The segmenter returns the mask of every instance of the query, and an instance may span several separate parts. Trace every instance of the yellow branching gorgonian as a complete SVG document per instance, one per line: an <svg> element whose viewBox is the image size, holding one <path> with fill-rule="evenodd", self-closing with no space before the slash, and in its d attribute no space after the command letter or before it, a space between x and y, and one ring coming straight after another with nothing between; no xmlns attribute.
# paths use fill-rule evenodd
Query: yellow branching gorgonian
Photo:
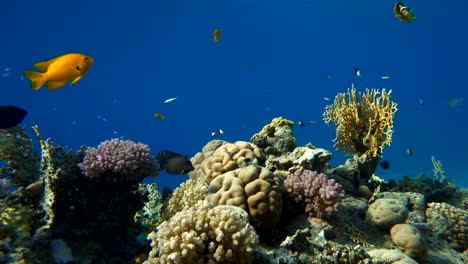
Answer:
<svg viewBox="0 0 468 264"><path fill-rule="evenodd" d="M351 155L356 155L360 156L364 154L371 158L379 155L380 156L385 145L390 145L393 131L393 117L397 109L397 104L390 100L391 92L384 89L381 92L375 89L366 89L365 93L360 92L356 95L356 89L353 84L347 93L341 93L336 96L333 104L326 107L323 117L326 124L333 122L337 126L336 133L336 137L334 141L336 149Z"/></svg>

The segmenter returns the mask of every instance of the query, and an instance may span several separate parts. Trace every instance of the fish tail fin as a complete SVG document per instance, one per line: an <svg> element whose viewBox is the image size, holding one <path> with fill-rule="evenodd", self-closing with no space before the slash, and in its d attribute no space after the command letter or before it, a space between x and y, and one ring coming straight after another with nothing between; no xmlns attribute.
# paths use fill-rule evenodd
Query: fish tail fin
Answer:
<svg viewBox="0 0 468 264"><path fill-rule="evenodd" d="M24 70L23 73L30 81L31 88L36 91L40 89L46 81L43 73L36 72Z"/></svg>

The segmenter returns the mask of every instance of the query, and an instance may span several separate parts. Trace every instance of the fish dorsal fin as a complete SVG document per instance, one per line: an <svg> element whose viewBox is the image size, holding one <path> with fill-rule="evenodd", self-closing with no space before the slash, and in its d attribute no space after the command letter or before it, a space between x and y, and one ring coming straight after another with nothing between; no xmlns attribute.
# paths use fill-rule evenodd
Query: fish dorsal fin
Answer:
<svg viewBox="0 0 468 264"><path fill-rule="evenodd" d="M76 84L80 79L81 81L82 76L80 76L78 77L72 81L70 85L72 85Z"/></svg>
<svg viewBox="0 0 468 264"><path fill-rule="evenodd" d="M66 81L48 81L47 84L46 89L49 90L55 90L63 86L68 82Z"/></svg>
<svg viewBox="0 0 468 264"><path fill-rule="evenodd" d="M33 64L34 67L41 72L47 72L47 70L52 63L58 59L62 57L63 56L59 56L52 59L46 61L40 62Z"/></svg>

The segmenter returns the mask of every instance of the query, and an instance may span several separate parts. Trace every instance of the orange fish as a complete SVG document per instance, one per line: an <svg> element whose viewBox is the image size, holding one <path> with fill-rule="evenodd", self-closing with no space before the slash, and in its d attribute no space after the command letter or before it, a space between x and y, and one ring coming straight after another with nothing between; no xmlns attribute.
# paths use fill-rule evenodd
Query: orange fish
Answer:
<svg viewBox="0 0 468 264"><path fill-rule="evenodd" d="M39 72L30 71L24 70L23 73L30 81L31 87L34 90L38 90L46 83L46 90L54 90L59 88L71 81L71 85L76 84L89 70L94 60L90 57L82 54L74 53L68 53L46 61L36 63L33 65Z"/></svg>
<svg viewBox="0 0 468 264"><path fill-rule="evenodd" d="M220 38L220 30L218 29L214 29L213 32L213 40L216 44L219 40Z"/></svg>

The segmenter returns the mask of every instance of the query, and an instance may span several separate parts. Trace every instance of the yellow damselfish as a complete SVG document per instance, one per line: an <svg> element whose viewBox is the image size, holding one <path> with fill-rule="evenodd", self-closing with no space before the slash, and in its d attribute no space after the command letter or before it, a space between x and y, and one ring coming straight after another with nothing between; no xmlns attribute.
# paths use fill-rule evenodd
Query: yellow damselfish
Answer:
<svg viewBox="0 0 468 264"><path fill-rule="evenodd" d="M30 81L31 87L34 90L39 90L47 81L46 90L54 90L59 88L71 81L71 85L76 84L89 70L94 61L91 57L82 54L74 53L68 53L46 61L36 63L33 65L39 72L24 70L23 73Z"/></svg>
<svg viewBox="0 0 468 264"><path fill-rule="evenodd" d="M221 33L219 29L214 29L213 32L213 40L215 43L219 42L220 36Z"/></svg>

